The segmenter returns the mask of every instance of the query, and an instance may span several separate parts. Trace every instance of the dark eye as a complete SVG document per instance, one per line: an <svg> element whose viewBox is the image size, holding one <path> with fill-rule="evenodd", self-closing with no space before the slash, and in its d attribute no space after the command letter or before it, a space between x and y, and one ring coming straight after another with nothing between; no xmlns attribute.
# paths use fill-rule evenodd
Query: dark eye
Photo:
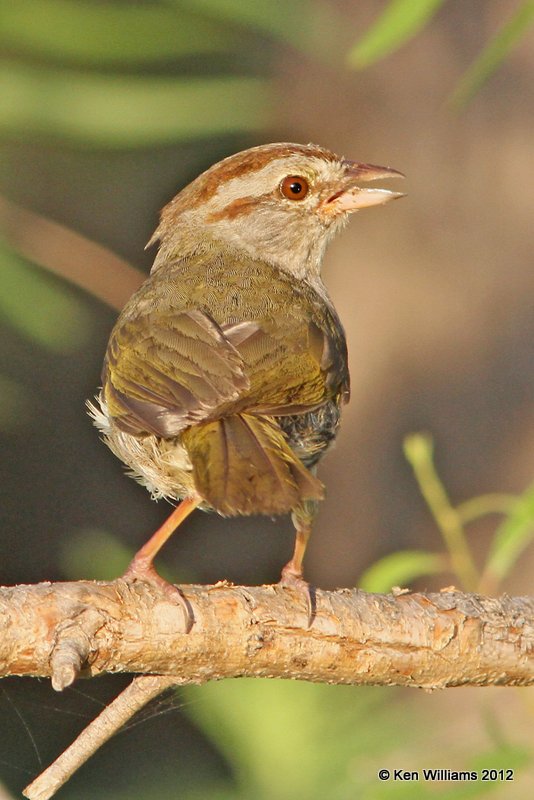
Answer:
<svg viewBox="0 0 534 800"><path fill-rule="evenodd" d="M291 200L302 200L307 195L309 188L307 180L300 176L289 176L284 178L280 185L280 189L283 196Z"/></svg>

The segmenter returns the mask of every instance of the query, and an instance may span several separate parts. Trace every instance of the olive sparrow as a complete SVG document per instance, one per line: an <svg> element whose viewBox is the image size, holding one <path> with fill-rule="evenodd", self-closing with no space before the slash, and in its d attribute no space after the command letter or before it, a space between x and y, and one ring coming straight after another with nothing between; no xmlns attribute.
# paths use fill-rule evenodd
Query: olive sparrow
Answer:
<svg viewBox="0 0 534 800"><path fill-rule="evenodd" d="M349 399L349 376L344 331L320 275L325 246L354 211L404 196L384 189L359 187L357 183L404 176L392 169L344 160L320 146L277 143L251 148L216 163L182 190L162 211L160 224L148 245L159 241L159 249L149 278L129 300L111 333L102 373L102 389L90 412L107 445L129 468L130 474L150 491L153 497L181 501L164 524L136 554L125 576L159 583L183 603L188 630L194 620L184 597L154 571L153 558L181 521L197 507L227 516L261 514L270 516L291 513L296 532L294 555L282 571L281 583L306 591L309 616L313 612L310 590L302 575L302 561L323 486L315 474L316 466L337 434L342 406Z"/></svg>

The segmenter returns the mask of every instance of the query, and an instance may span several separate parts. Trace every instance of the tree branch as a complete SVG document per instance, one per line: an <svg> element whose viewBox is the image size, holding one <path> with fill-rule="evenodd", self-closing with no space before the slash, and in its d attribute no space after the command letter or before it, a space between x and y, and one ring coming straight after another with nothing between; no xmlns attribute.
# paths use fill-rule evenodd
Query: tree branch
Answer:
<svg viewBox="0 0 534 800"><path fill-rule="evenodd" d="M184 633L183 609L151 585L119 579L113 582L42 583L37 585L0 588L0 676L21 675L51 677L54 688L62 690L79 677L90 677L106 672L142 673L24 793L33 800L46 800L105 741L146 702L173 684L198 683L228 677L281 677L328 683L401 685L431 689L464 685L534 685L534 597L491 598L449 590L431 594L398 592L388 595L369 594L359 590L316 591L316 612L311 627L307 627L307 609L301 592L279 586L241 587L222 582L211 586L181 586L196 620L190 633Z"/></svg>
<svg viewBox="0 0 534 800"><path fill-rule="evenodd" d="M428 688L464 685L523 685L534 683L534 598L491 598L445 590L438 594L404 593L377 595L357 590L317 591L317 607L312 626L307 629L307 613L302 596L294 590L278 586L240 587L222 582L213 586L182 586L196 621L190 634L184 634L182 609L151 585L119 579L112 582L76 582L0 588L0 628L5 632L0 643L0 677L13 674L51 677L56 690L70 685L79 673L86 678L104 672L125 672L175 675L189 682L240 676L287 677L319 682L418 686Z"/></svg>
<svg viewBox="0 0 534 800"><path fill-rule="evenodd" d="M28 260L68 280L119 311L132 294L136 291L147 276L132 266L107 248L60 224L24 208L0 196L0 229L9 245Z"/></svg>
<svg viewBox="0 0 534 800"><path fill-rule="evenodd" d="M89 758L137 712L166 689L182 682L177 679L167 676L147 676L137 676L119 695L114 701L104 708L97 718L90 723L75 740L55 761L24 789L23 794L30 800L48 800Z"/></svg>

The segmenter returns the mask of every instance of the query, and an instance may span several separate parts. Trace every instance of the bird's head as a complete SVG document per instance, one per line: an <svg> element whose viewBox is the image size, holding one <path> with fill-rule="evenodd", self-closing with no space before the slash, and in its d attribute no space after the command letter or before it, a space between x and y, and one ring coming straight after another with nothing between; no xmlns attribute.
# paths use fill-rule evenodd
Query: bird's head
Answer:
<svg viewBox="0 0 534 800"><path fill-rule="evenodd" d="M181 191L163 210L160 224L150 243L160 239L160 250L153 269L158 269L165 262L203 247L244 253L250 257L267 261L302 278L318 275L326 245L332 236L343 224L351 213L366 207L382 204L404 195L386 189L361 187L361 183L404 176L394 169L346 160L319 146L284 143L277 143L255 147L229 157L212 166Z"/></svg>

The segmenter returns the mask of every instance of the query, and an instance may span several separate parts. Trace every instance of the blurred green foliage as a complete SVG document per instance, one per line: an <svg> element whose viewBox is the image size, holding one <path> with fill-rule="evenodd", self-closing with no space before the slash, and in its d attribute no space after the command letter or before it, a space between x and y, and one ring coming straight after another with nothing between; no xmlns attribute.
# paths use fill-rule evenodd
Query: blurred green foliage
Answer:
<svg viewBox="0 0 534 800"><path fill-rule="evenodd" d="M530 486L521 496L517 497L504 519L495 531L482 577L482 589L491 594L498 589L502 581L511 571L524 549L534 540L534 486Z"/></svg>
<svg viewBox="0 0 534 800"><path fill-rule="evenodd" d="M271 117L268 75L254 75L259 63L254 35L266 35L318 59L336 60L343 19L330 3L302 0L243 3L239 0L188 0L171 4L70 2L66 0L20 0L1 9L0 40L4 55L0 70L0 91L3 101L0 116L0 135L30 138L39 135L63 138L77 144L104 147L135 147L262 129ZM422 30L442 5L444 0L392 0L347 56L348 65L362 69L391 54ZM454 105L463 105L480 88L530 26L534 17L534 1L523 2L509 23L505 24L464 76L451 98ZM157 74L157 69L174 64L177 75Z"/></svg>
<svg viewBox="0 0 534 800"><path fill-rule="evenodd" d="M18 135L21 140L39 135L60 137L78 144L119 148L160 144L260 129L265 125L269 116L268 88L262 78L235 76L174 78L89 74L72 70L67 77L63 70L49 68L45 70L17 65L4 66L0 78L0 91L6 104L6 110L0 117L0 131L7 135Z"/></svg>
<svg viewBox="0 0 534 800"><path fill-rule="evenodd" d="M62 353L80 349L90 338L92 327L92 318L85 304L75 294L70 286L36 267L30 265L0 242L0 258L2 273L0 284L0 318L6 321L31 343L35 343L53 352Z"/></svg>
<svg viewBox="0 0 534 800"><path fill-rule="evenodd" d="M60 556L60 568L66 579L71 580L84 580L89 579L109 581L124 573L134 554L131 550L120 538L104 528L95 528L82 526L71 534L69 538L62 545ZM164 560L158 567L158 572L169 582L184 583L194 581L194 575L180 573L180 569L166 567Z"/></svg>
<svg viewBox="0 0 534 800"><path fill-rule="evenodd" d="M381 59L389 55L418 34L432 18L445 0L391 0L377 20L348 54L347 59L349 66L360 69L370 66Z"/></svg>
<svg viewBox="0 0 534 800"><path fill-rule="evenodd" d="M524 37L534 20L534 0L525 0L519 7L508 22L504 24L487 45L463 76L449 99L451 106L460 108L466 105L503 62L516 44Z"/></svg>
<svg viewBox="0 0 534 800"><path fill-rule="evenodd" d="M282 681L254 680L247 679L188 688L185 694L192 704L185 706L185 710L220 749L232 767L234 789L228 786L226 796L241 800L248 798L286 800L297 797L313 800L343 798L357 795L371 782L375 784L375 768L381 757L395 746L396 730L402 719L402 705L398 702L385 703L387 690L366 690ZM203 787L202 796L209 800L221 797L221 785ZM412 740L416 725L408 739Z"/></svg>
<svg viewBox="0 0 534 800"><path fill-rule="evenodd" d="M378 560L365 570L358 580L359 587L370 592L389 592L392 588L405 586L423 576L442 573L446 571L448 566L448 561L443 555L427 552L423 550L405 550L392 553Z"/></svg>
<svg viewBox="0 0 534 800"><path fill-rule="evenodd" d="M0 241L0 322L8 326L26 341L28 347L37 346L50 353L65 354L79 350L89 341L93 328L93 321L87 306L75 293L73 289L62 281L23 260ZM19 378L0 372L0 430L7 432L20 430L31 421L34 409L29 390Z"/></svg>
<svg viewBox="0 0 534 800"><path fill-rule="evenodd" d="M400 701L401 693L380 689L316 685L302 683L246 679L186 688L184 710L216 745L232 767L233 782L200 785L196 790L183 794L184 800L250 800L290 800L298 796L310 800L391 800L421 800L483 797L494 792L499 784L479 781L471 783L429 782L380 782L376 775L381 768L393 769L407 763L407 751L417 754L409 758L410 769L441 768L455 757L439 743L431 754L425 751L425 731L432 727L430 713L420 706L408 708ZM532 749L506 740L501 732L500 739L481 752L475 747L464 752L461 762L454 760L456 770L514 769L516 780L532 759ZM453 720L441 719L439 735L454 725ZM488 734L491 739L491 726L488 722Z"/></svg>
<svg viewBox="0 0 534 800"><path fill-rule="evenodd" d="M429 23L444 4L445 0L391 0L370 28L350 51L347 57L348 66L358 69L370 67L378 61L393 54L397 49L415 37ZM504 23L461 78L449 98L451 107L460 108L466 105L498 68L513 48L526 34L534 20L534 0L523 0L509 21Z"/></svg>
<svg viewBox="0 0 534 800"><path fill-rule="evenodd" d="M255 58L251 35L243 53L238 49L245 44L242 33L213 15L161 4L143 4L68 2L61 0L22 0L3 9L0 24L0 43L5 54L0 69L0 91L3 101L0 116L0 135L29 139L41 136L66 139L76 145L129 148L259 130L270 117L269 83L260 59Z"/></svg>
<svg viewBox="0 0 534 800"><path fill-rule="evenodd" d="M433 463L433 441L427 434L412 434L405 439L405 454L413 469L423 496L443 537L447 552L443 554L417 550L401 551L387 555L370 566L361 577L359 585L368 591L383 592L425 576L451 572L462 588L491 595L500 589L502 581L509 575L521 553L534 540L534 486L530 486L520 496L493 494L475 497L455 507L451 503ZM495 514L505 517L493 534L486 561L480 572L476 565L465 526L489 514Z"/></svg>
<svg viewBox="0 0 534 800"><path fill-rule="evenodd" d="M227 53L240 42L236 33L199 14L191 13L182 7L179 12L171 6L161 3L110 3L63 0L17 0L17 3L3 4L0 29L0 41L4 53L27 56L33 61L41 59L63 66L85 66L101 70L113 67L123 70L131 65L145 68L193 55Z"/></svg>
<svg viewBox="0 0 534 800"><path fill-rule="evenodd" d="M433 441L427 434L413 434L406 437L404 449L431 512L443 537L448 553L444 571L451 571L465 590L492 594L498 590L501 582L510 572L522 551L534 539L534 487L528 487L521 496L495 494L476 497L456 507L452 505L433 463ZM497 527L492 539L486 563L480 572L475 564L475 559L467 536L466 525L494 512L503 515L505 520ZM398 572L406 571L409 558L405 552L398 555ZM413 568L421 564L420 554L413 554ZM436 571L432 569L426 571L428 575ZM393 565L390 560L390 569L393 573Z"/></svg>
<svg viewBox="0 0 534 800"><path fill-rule="evenodd" d="M204 13L216 19L269 35L275 39L315 58L324 58L329 61L335 58L336 44L343 29L343 18L333 4L320 0L277 0L246 2L239 0L172 0L175 5Z"/></svg>
<svg viewBox="0 0 534 800"><path fill-rule="evenodd" d="M98 528L82 527L71 535L68 540L63 543L60 559L61 568L68 580L83 580L90 579L107 581L112 580L118 575L123 574L132 557L131 550L120 539L104 529Z"/></svg>

